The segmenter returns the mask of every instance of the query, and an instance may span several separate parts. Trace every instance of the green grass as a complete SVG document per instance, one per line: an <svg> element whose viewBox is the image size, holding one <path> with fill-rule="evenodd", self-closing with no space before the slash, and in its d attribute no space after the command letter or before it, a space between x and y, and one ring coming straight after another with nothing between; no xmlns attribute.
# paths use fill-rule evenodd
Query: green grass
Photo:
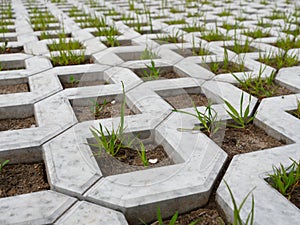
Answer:
<svg viewBox="0 0 300 225"><path fill-rule="evenodd" d="M0 160L0 173L2 171L3 167L7 165L9 162L9 160L3 160L5 161Z"/></svg>
<svg viewBox="0 0 300 225"><path fill-rule="evenodd" d="M193 32L202 32L206 30L204 23L203 25L195 23L191 25L189 24L185 25L182 29L181 27L182 30L188 32L188 33Z"/></svg>
<svg viewBox="0 0 300 225"><path fill-rule="evenodd" d="M251 45L252 42L247 39L241 44L241 42L240 44L236 38L235 37L234 44L233 46L222 46L225 47L230 50L238 54L243 53L253 52L258 51L253 47Z"/></svg>
<svg viewBox="0 0 300 225"><path fill-rule="evenodd" d="M165 21L166 24L171 25L186 24L186 23L185 19L177 19L179 20L175 20Z"/></svg>
<svg viewBox="0 0 300 225"><path fill-rule="evenodd" d="M53 66L59 66L76 65L83 64L87 61L86 60L84 52L85 51L81 51L78 53L71 50L66 50L68 51L61 51L60 50L59 55L50 55L50 59L52 63Z"/></svg>
<svg viewBox="0 0 300 225"><path fill-rule="evenodd" d="M284 50L284 51L288 51L288 50L296 48L300 48L300 39L296 40L294 36L294 38L292 38L288 36L285 38L280 38L276 41L274 45Z"/></svg>
<svg viewBox="0 0 300 225"><path fill-rule="evenodd" d="M296 161L292 159L291 158L292 164L286 168L282 165L281 163L279 167L277 167L273 166L273 174L269 174L269 179L270 179L269 183L282 194L287 198L290 199L292 193L297 185L299 185L300 177L300 161Z"/></svg>
<svg viewBox="0 0 300 225"><path fill-rule="evenodd" d="M231 13L231 9L223 9L220 13L216 14L221 17L226 17L234 15Z"/></svg>
<svg viewBox="0 0 300 225"><path fill-rule="evenodd" d="M234 108L235 107L228 102L229 101L224 100L224 102L226 105L228 109L226 111L230 116L233 119L234 123L230 123L228 124L230 127L239 128L245 129L247 125L251 123L254 120L255 116L256 115L251 115L250 108L251 99L251 95L249 95L248 105L246 107L244 111L243 109L244 97L244 93L242 93L240 100L240 106L239 110Z"/></svg>
<svg viewBox="0 0 300 225"><path fill-rule="evenodd" d="M71 50L82 49L84 48L79 41L75 40L67 40L64 38L59 38L59 41L48 45L49 50L52 51L56 51Z"/></svg>
<svg viewBox="0 0 300 225"><path fill-rule="evenodd" d="M96 36L115 36L119 34L118 30L115 27L111 26L109 27L97 27L97 31L93 33Z"/></svg>
<svg viewBox="0 0 300 225"><path fill-rule="evenodd" d="M143 71L143 76L148 79L152 80L156 80L159 79L160 73L161 72L160 69L155 66L155 62L152 60L151 59L150 65L145 64L146 68L148 68Z"/></svg>
<svg viewBox="0 0 300 225"><path fill-rule="evenodd" d="M209 30L204 32L200 37L205 40L209 42L216 41L225 41L230 40L232 39L228 36L224 35L219 31L217 27L215 29Z"/></svg>
<svg viewBox="0 0 300 225"><path fill-rule="evenodd" d="M270 52L266 55L261 55L260 53L258 60L260 62L270 66L278 70L284 67L288 67L295 66L299 64L298 57L296 54L292 55L285 53L287 52L283 52L275 53Z"/></svg>
<svg viewBox="0 0 300 225"><path fill-rule="evenodd" d="M106 17L103 17L99 18L94 16L88 15L87 16L83 16L85 17L75 19L75 21L79 23L81 28L88 28L93 27L97 28L102 27L106 27L107 22L105 18Z"/></svg>
<svg viewBox="0 0 300 225"><path fill-rule="evenodd" d="M262 18L257 21L257 25L264 28L268 28L273 27L273 24L269 22L267 22Z"/></svg>
<svg viewBox="0 0 300 225"><path fill-rule="evenodd" d="M253 38L255 39L260 38L271 37L271 35L270 31L263 31L263 30L259 28L255 28L254 30L249 30L251 29L242 32L242 34Z"/></svg>
<svg viewBox="0 0 300 225"><path fill-rule="evenodd" d="M227 30L227 31L231 30L242 29L245 27L238 25L238 23L232 24L226 22L222 22L224 23L220 26L223 28Z"/></svg>
<svg viewBox="0 0 300 225"><path fill-rule="evenodd" d="M276 73L274 72L268 77L264 78L262 76L264 69L261 68L257 77L252 79L251 75L247 78L243 79L239 79L237 76L233 75L238 82L241 89L254 96L260 99L266 98L269 97L276 96L279 94L278 91L279 86L277 85L275 81Z"/></svg>
<svg viewBox="0 0 300 225"><path fill-rule="evenodd" d="M124 87L124 85L122 82L123 93L123 97L120 112L121 112L120 121L117 129L112 128L111 132L107 127L103 127L101 123L99 125L99 130L94 127L90 128L90 130L93 135L93 136L97 143L95 144L89 144L92 146L97 147L99 151L98 154L99 155L101 154L103 150L105 151L112 156L116 156L120 149L122 148L126 148L130 147L130 144L123 144L124 140L125 140L124 133L124 117L125 113L126 99Z"/></svg>
<svg viewBox="0 0 300 225"><path fill-rule="evenodd" d="M172 111L186 114L192 116L196 118L200 124L193 128L193 130L200 130L207 134L207 135L211 137L212 136L219 130L221 126L221 122L217 120L217 113L212 107L212 102L209 102L205 109L205 111L203 113L199 111L194 102L193 101L194 109L195 113L193 113L181 110L175 109ZM186 130L182 128L178 130Z"/></svg>
<svg viewBox="0 0 300 225"><path fill-rule="evenodd" d="M296 110L294 110L290 111L290 115L291 114L297 118L300 119L300 101L298 98L297 101L297 106Z"/></svg>
<svg viewBox="0 0 300 225"><path fill-rule="evenodd" d="M177 43L182 43L183 41L182 36L179 32L179 31L175 32L174 32L170 34L164 34L160 37L157 37L155 40L160 44Z"/></svg>

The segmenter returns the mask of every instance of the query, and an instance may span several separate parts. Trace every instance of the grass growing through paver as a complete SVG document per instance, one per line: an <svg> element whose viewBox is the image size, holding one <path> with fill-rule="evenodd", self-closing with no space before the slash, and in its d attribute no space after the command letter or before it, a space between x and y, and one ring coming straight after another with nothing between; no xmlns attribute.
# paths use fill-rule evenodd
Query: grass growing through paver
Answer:
<svg viewBox="0 0 300 225"><path fill-rule="evenodd" d="M200 38L205 40L209 42L216 41L227 41L232 39L228 36L224 35L219 31L217 25L215 29L213 29L206 31L202 34L201 34Z"/></svg>
<svg viewBox="0 0 300 225"><path fill-rule="evenodd" d="M297 196L299 193L299 189L300 183L299 185L300 177L300 161L298 161L291 159L292 163L292 164L287 167L284 167L281 163L278 167L274 166L273 167L273 173L268 175L269 176L267 180L271 186L275 188L276 189L289 200L296 204L297 208L298 206L299 208L300 204L299 200ZM298 186L298 190L297 192L297 188Z"/></svg>
<svg viewBox="0 0 300 225"><path fill-rule="evenodd" d="M284 67L288 67L295 66L299 64L298 57L296 54L290 55L292 54L287 54L287 52L281 52L273 53L275 52L270 52L267 54L260 54L258 60L260 62L270 66L278 70Z"/></svg>
<svg viewBox="0 0 300 225"><path fill-rule="evenodd" d="M255 39L260 38L271 37L271 35L270 31L264 31L260 28L256 28L253 30L249 29L242 32L242 34L253 38Z"/></svg>

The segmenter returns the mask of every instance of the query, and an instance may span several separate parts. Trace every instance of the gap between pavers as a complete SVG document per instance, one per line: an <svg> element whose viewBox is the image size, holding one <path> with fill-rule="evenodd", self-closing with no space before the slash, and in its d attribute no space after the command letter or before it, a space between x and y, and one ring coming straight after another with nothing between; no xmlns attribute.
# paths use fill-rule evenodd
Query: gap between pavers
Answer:
<svg viewBox="0 0 300 225"><path fill-rule="evenodd" d="M297 161L300 159L299 143L290 145L239 155L234 157L223 179L228 183L238 205L239 206L248 193L252 190L252 192L243 206L240 213L243 222L245 222L248 214L251 210L251 196L253 193L254 199L254 224L260 225L271 224L279 224L284 225L297 224L299 221L300 213L298 208L289 201L275 189L270 186L265 180L272 171L272 167L273 165L277 167L282 164L286 167L290 165L292 161L288 159L290 157ZM218 203L224 211L229 221L233 221L233 207L230 195L223 180L217 190L216 199Z"/></svg>
<svg viewBox="0 0 300 225"><path fill-rule="evenodd" d="M90 203L85 201L81 201L73 205L72 208L67 211L59 220L54 223L54 225L73 225L77 224L96 225L128 225L128 224L124 216L124 215L119 212Z"/></svg>

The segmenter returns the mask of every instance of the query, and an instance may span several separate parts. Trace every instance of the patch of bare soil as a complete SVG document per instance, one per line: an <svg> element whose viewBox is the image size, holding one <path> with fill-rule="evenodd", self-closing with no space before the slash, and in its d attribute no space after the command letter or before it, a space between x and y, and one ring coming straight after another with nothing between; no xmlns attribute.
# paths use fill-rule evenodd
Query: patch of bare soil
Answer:
<svg viewBox="0 0 300 225"><path fill-rule="evenodd" d="M19 129L30 128L34 126L35 128L35 120L34 116L31 116L31 117L16 119L4 119L0 120L0 131L13 130Z"/></svg>
<svg viewBox="0 0 300 225"><path fill-rule="evenodd" d="M6 85L1 85L0 88L0 94L7 94L14 93L29 92L29 89L28 84L25 83L25 84Z"/></svg>
<svg viewBox="0 0 300 225"><path fill-rule="evenodd" d="M290 201L300 209L300 181L298 181L298 182L291 194L291 196Z"/></svg>
<svg viewBox="0 0 300 225"><path fill-rule="evenodd" d="M23 47L21 46L19 47L8 47L4 49L0 49L0 54L7 54L20 53L24 53Z"/></svg>
<svg viewBox="0 0 300 225"><path fill-rule="evenodd" d="M116 156L114 157L103 151L100 154L98 149L91 147L95 155L95 158L104 176L108 176L136 171L141 170L158 167L175 164L170 158L169 158L167 154L164 150L163 146L159 145L149 144L145 144L146 154L148 160L152 159L153 160L157 159L157 162L153 164L149 163L148 167L143 166L143 164L139 155L137 149L129 148L124 148L120 149Z"/></svg>
<svg viewBox="0 0 300 225"><path fill-rule="evenodd" d="M198 48L194 48L196 49L178 49L172 50L184 57L201 56L205 55L209 55L212 54L208 51L204 49Z"/></svg>
<svg viewBox="0 0 300 225"><path fill-rule="evenodd" d="M146 75L149 74L150 71L147 69L139 69L141 70L136 70L135 73L141 78L145 81L154 80L159 79L157 80L166 79L170 79L181 78L182 76L178 74L171 70L161 70L158 78L154 77L150 77Z"/></svg>
<svg viewBox="0 0 300 225"><path fill-rule="evenodd" d="M228 155L230 159L235 155L250 152L261 150L265 149L284 145L284 143L270 136L263 130L253 124L248 124L245 129L228 127L225 128L225 135L222 140L222 135L218 134L214 135L212 138ZM223 130L219 132L224 132Z"/></svg>
<svg viewBox="0 0 300 225"><path fill-rule="evenodd" d="M17 164L7 165L3 167L0 173L0 197L6 197L45 190L49 190L50 188L46 176L45 167L43 163L36 163L34 164Z"/></svg>
<svg viewBox="0 0 300 225"><path fill-rule="evenodd" d="M163 99L169 103L173 108L178 109L189 108L194 106L193 103L194 101L195 106L199 107L200 106L207 106L208 104L208 100L205 95L201 94L191 94L185 93L187 94L184 94L172 96L163 97Z"/></svg>
<svg viewBox="0 0 300 225"><path fill-rule="evenodd" d="M221 63L216 63L218 64L218 68L216 72L213 72L217 75L227 73L244 72L249 71L249 69L241 65L231 62L229 62L229 64L225 66L223 62L219 62ZM214 63L209 63L200 65L209 70L211 70Z"/></svg>
<svg viewBox="0 0 300 225"><path fill-rule="evenodd" d="M224 220L221 215L217 209L218 207L215 201L211 200L205 207L197 209L185 214L179 215L177 220L176 225L188 225L195 221L199 221L194 225L223 225L227 224ZM166 220L162 222L165 225L169 225L170 220ZM156 222L155 222L150 225L157 225L160 223Z"/></svg>
<svg viewBox="0 0 300 225"><path fill-rule="evenodd" d="M93 112L94 110L93 106L87 107L89 106L83 106L85 107L79 106L73 106L73 109L76 116L79 122L91 120L95 120L107 118L116 117L122 116L120 111L121 107L121 103L116 102L116 103L113 104L110 102L103 107L99 114L98 113L94 114ZM124 110L124 115L133 115L136 114L132 111L126 106ZM100 107L102 106L104 105L100 105Z"/></svg>
<svg viewBox="0 0 300 225"><path fill-rule="evenodd" d="M62 85L64 89L69 88L74 88L87 86L91 86L104 85L108 84L107 82L103 80L98 80L100 81L79 81L81 82L71 84L71 83L62 82Z"/></svg>

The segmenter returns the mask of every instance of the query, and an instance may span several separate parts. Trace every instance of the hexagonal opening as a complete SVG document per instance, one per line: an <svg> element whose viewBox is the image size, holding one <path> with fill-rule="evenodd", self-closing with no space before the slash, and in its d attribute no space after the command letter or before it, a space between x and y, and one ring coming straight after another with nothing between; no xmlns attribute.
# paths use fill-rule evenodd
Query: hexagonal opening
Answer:
<svg viewBox="0 0 300 225"><path fill-rule="evenodd" d="M79 122L109 118L116 117L121 117L121 109L123 97L122 95L107 95L105 96L99 96L95 97L87 98L74 99L70 100L75 115ZM125 99L129 104L126 103L124 111L124 116L139 114L142 113L134 107L129 107L130 104L129 99Z"/></svg>
<svg viewBox="0 0 300 225"><path fill-rule="evenodd" d="M207 106L208 104L208 100L199 87L196 87L192 88L188 88L176 89L159 91L155 92L159 95L175 109L191 108L192 107L196 106L198 107L203 106Z"/></svg>
<svg viewBox="0 0 300 225"><path fill-rule="evenodd" d="M30 90L29 84L28 83L28 79L26 78L21 78L17 79L12 79L4 80L0 80L0 95L3 94L20 93L25 92L29 92Z"/></svg>
<svg viewBox="0 0 300 225"><path fill-rule="evenodd" d="M9 160L8 164L7 164L1 169L0 178L0 198L18 195L46 190L50 189L48 182L46 171L42 155L42 149L39 147L32 147L34 148L17 149L13 150L1 151L0 156L1 164L6 160Z"/></svg>
<svg viewBox="0 0 300 225"><path fill-rule="evenodd" d="M0 64L0 71L15 70L27 69L26 68L25 60L10 60L8 61L2 61Z"/></svg>
<svg viewBox="0 0 300 225"><path fill-rule="evenodd" d="M172 66L162 66L156 67L154 64L154 68L156 69L144 68L133 69L133 70L137 75L145 81L154 80L169 79L173 79L185 77L185 75L179 71L174 69Z"/></svg>
<svg viewBox="0 0 300 225"><path fill-rule="evenodd" d="M58 75L58 77L64 89L71 88L75 88L89 86L91 86L106 85L111 83L106 79L104 79L104 76L102 72L83 72L85 73L79 72L81 73L76 73L64 75Z"/></svg>
<svg viewBox="0 0 300 225"><path fill-rule="evenodd" d="M182 163L183 159L179 155L165 140L159 142L151 130L142 131L131 133L124 133L124 145L131 143L131 147L127 148L121 148L118 153L114 156L112 156L103 149L100 151L96 146L91 146L92 151L100 169L103 175L104 176L108 176L126 173L130 173L130 172L148 169L151 169L164 166L173 165L176 163ZM146 161L148 162L148 166L144 166L142 162L140 154L141 148L140 143L142 142L145 147L146 151ZM90 138L92 139L88 139L88 143L92 145L96 143L95 138Z"/></svg>
<svg viewBox="0 0 300 225"><path fill-rule="evenodd" d="M154 59L158 59L160 58L156 53L151 51L146 48L144 51L126 52L114 53L124 61L130 61L141 60Z"/></svg>
<svg viewBox="0 0 300 225"><path fill-rule="evenodd" d="M33 128L37 126L39 126L38 125L35 119L34 113L34 109L33 105L24 105L20 106L2 107L0 109L0 131L15 130L20 129Z"/></svg>

